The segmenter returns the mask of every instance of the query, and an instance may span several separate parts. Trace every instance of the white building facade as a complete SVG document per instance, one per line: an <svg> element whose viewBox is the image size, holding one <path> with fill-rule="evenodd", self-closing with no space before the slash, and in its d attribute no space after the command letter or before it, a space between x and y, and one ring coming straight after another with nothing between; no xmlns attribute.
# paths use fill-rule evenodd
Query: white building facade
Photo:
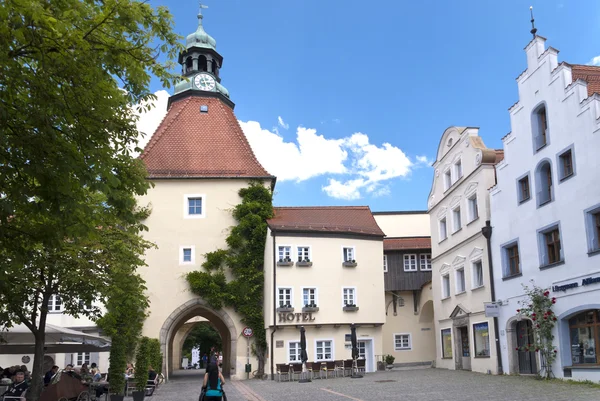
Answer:
<svg viewBox="0 0 600 401"><path fill-rule="evenodd" d="M450 127L443 133L438 149L436 161L433 165L435 172L428 202L431 230L433 304L435 316L436 367L496 374L498 372L494 331L494 320L485 316L483 303L491 301L491 286L486 239L481 232L489 217L488 189L495 184L494 165L502 156L502 152L486 148L478 133L478 128L460 127Z"/></svg>
<svg viewBox="0 0 600 401"><path fill-rule="evenodd" d="M497 299L501 300L499 323L503 363L506 373L527 374L541 372L541 362L537 353L517 350L531 331L532 323L517 313L524 296L523 284L548 288L557 301L552 310L558 319L554 331L557 358L551 370L555 377L563 378L600 380L600 242L600 164L597 153L600 148L600 96L596 93L600 84L600 68L559 63L556 49L545 47L545 39L537 35L526 47L527 69L517 78L519 101L509 109L512 131L504 139L505 159L497 165L497 184L490 192L493 233L492 244Z"/></svg>

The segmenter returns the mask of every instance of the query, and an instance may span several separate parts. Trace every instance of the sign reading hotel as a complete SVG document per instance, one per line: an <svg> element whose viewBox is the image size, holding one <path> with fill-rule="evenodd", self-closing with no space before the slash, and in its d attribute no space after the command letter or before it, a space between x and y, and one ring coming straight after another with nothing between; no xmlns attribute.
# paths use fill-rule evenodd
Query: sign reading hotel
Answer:
<svg viewBox="0 0 600 401"><path fill-rule="evenodd" d="M570 289L577 288L580 286L580 282L572 282L567 284L559 285L553 285L552 287L552 291L555 292L565 292ZM593 284L600 284L600 276L596 277L590 277L582 279L581 284L581 286L585 286Z"/></svg>
<svg viewBox="0 0 600 401"><path fill-rule="evenodd" d="M292 313L294 312L278 312L279 319L279 323L283 323L304 322L311 322L316 320L312 316L312 312Z"/></svg>

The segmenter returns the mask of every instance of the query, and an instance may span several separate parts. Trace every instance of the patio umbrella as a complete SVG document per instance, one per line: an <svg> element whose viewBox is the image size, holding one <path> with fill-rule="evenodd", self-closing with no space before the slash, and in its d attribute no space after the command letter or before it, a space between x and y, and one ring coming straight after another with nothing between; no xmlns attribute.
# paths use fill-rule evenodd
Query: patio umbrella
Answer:
<svg viewBox="0 0 600 401"><path fill-rule="evenodd" d="M353 371L351 377L354 378L362 378L363 376L358 374L357 364L357 360L359 356L358 341L357 342L356 328L355 324L351 324L351 341L352 351L353 367Z"/></svg>
<svg viewBox="0 0 600 401"><path fill-rule="evenodd" d="M306 364L308 360L306 341L306 337L305 330L304 326L301 326L300 331L300 338L301 356L301 360L303 367L303 375L304 377L298 382L303 383L310 382L311 380L307 377Z"/></svg>

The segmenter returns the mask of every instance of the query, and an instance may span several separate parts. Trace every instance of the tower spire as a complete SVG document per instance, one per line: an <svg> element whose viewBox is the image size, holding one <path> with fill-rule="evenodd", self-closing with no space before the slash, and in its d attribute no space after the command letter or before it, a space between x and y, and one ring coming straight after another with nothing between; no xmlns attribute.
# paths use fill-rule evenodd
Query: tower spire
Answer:
<svg viewBox="0 0 600 401"><path fill-rule="evenodd" d="M530 6L530 11L532 28L531 31L530 31L534 39L536 36L537 28L535 28L535 21L533 13L533 6Z"/></svg>
<svg viewBox="0 0 600 401"><path fill-rule="evenodd" d="M202 13L202 9L206 9L209 7L206 5L202 4L201 0L199 3L199 9L197 17L198 17L198 23L200 27L202 24L203 15Z"/></svg>

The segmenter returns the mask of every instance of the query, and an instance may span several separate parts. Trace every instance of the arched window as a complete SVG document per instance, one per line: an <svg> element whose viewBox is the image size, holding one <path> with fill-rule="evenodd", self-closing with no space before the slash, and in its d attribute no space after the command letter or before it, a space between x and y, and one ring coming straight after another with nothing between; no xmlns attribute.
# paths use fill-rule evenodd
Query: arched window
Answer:
<svg viewBox="0 0 600 401"><path fill-rule="evenodd" d="M537 108L536 108L532 114L532 131L534 147L534 151L536 152L545 146L549 143L548 128L548 123L546 106L542 104Z"/></svg>
<svg viewBox="0 0 600 401"><path fill-rule="evenodd" d="M204 55L200 55L198 58L198 70L201 71L207 71L207 59Z"/></svg>
<svg viewBox="0 0 600 401"><path fill-rule="evenodd" d="M588 310L574 316L569 319L569 324L571 347L571 356L573 365L600 365L600 354L597 349L600 345L600 309Z"/></svg>
<svg viewBox="0 0 600 401"><path fill-rule="evenodd" d="M543 160L538 166L536 170L536 181L538 205L539 206L543 205L553 200L553 192L552 171L550 162L547 160Z"/></svg>
<svg viewBox="0 0 600 401"><path fill-rule="evenodd" d="M188 57L186 60L185 74L186 73L191 72L193 68L193 61L191 57Z"/></svg>

